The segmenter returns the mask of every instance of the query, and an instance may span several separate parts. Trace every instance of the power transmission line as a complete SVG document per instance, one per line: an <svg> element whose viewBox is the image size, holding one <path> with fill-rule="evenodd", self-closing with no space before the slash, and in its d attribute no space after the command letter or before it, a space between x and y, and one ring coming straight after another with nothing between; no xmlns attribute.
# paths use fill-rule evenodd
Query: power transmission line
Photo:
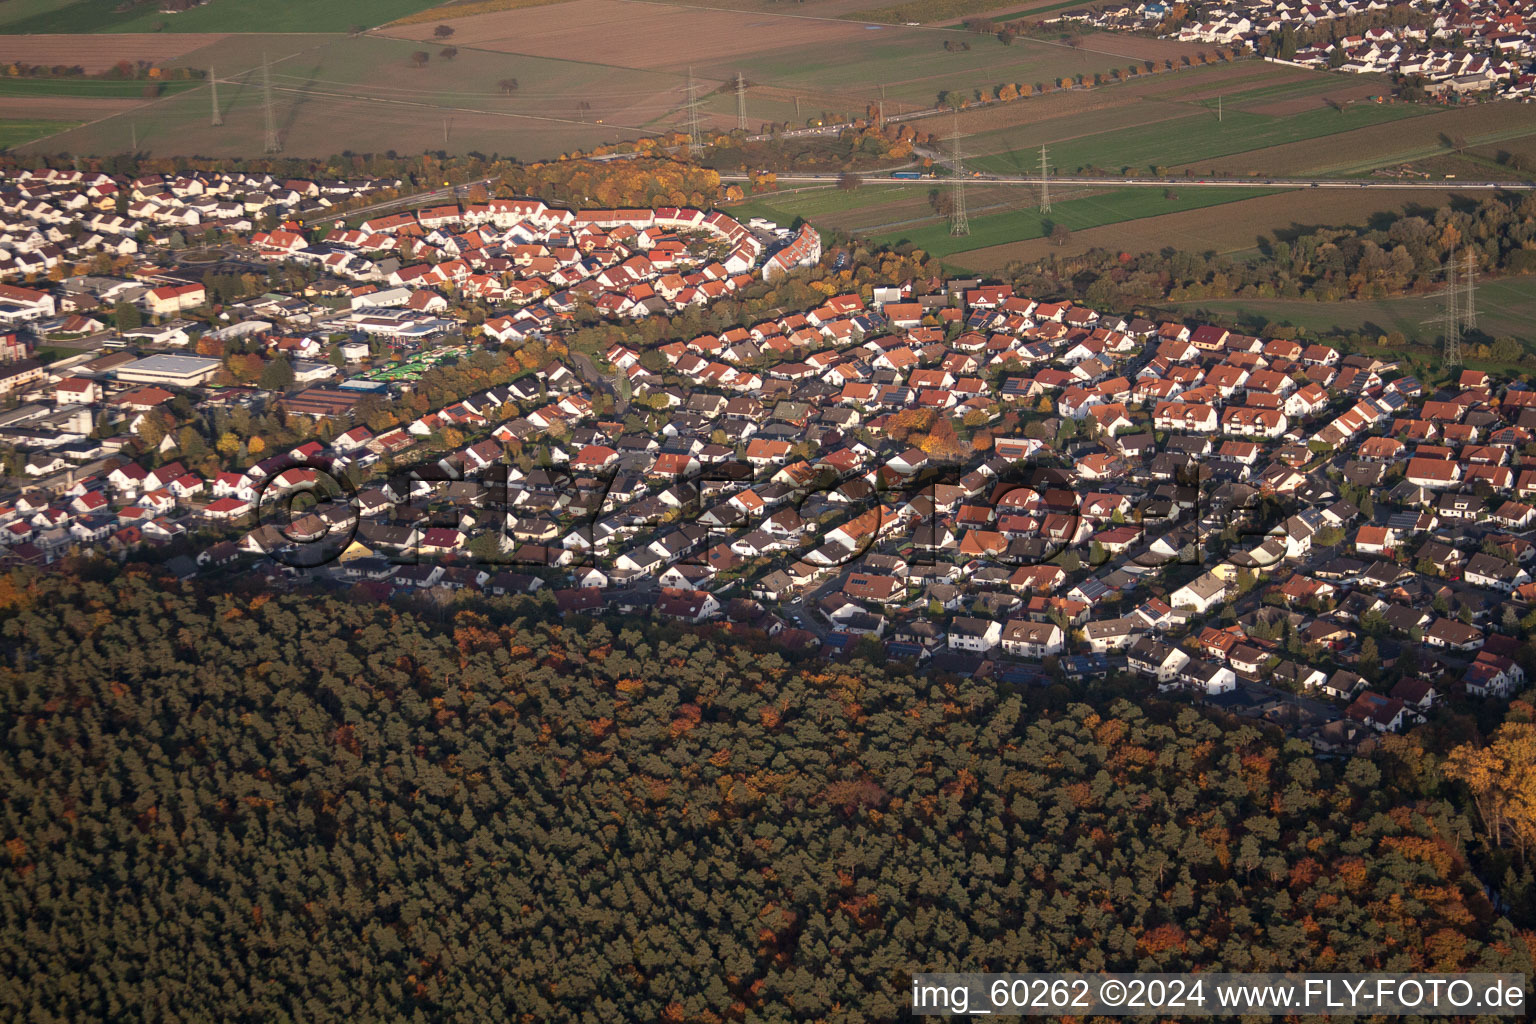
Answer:
<svg viewBox="0 0 1536 1024"><path fill-rule="evenodd" d="M211 91L211 103L212 113L210 125L215 128L224 124L218 98L218 81L215 69L210 65L208 73Z"/></svg>
<svg viewBox="0 0 1536 1024"><path fill-rule="evenodd" d="M968 236L970 232L965 201L965 189L964 170L957 113L954 120L953 149L953 169L954 183L952 196L950 234L955 237Z"/></svg>
<svg viewBox="0 0 1536 1024"><path fill-rule="evenodd" d="M265 141L264 152L270 154L281 152L281 145L276 125L273 105L269 63L263 53L262 74L264 114L265 128Z"/></svg>
<svg viewBox="0 0 1536 1024"><path fill-rule="evenodd" d="M1048 213L1052 210L1048 184L1048 167L1046 146L1042 145L1041 149L1040 164L1041 195L1040 208L1042 213Z"/></svg>
<svg viewBox="0 0 1536 1024"><path fill-rule="evenodd" d="M744 131L748 128L746 104L746 85L743 75L738 71L736 81L737 128Z"/></svg>

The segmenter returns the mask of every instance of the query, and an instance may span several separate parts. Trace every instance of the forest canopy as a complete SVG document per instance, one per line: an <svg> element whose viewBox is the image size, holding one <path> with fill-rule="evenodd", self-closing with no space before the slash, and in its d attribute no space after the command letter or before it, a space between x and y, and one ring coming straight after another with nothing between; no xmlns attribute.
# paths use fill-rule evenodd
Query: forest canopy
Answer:
<svg viewBox="0 0 1536 1024"><path fill-rule="evenodd" d="M207 593L132 572L109 583L17 575L0 579L0 793L1 1019L8 1021L876 1021L899 1017L912 970L1532 970L1528 943L1490 904L1458 849L1469 819L1447 803L1413 799L1366 759L1319 762L1308 747L1163 703L1033 712L1026 698L981 682L932 680L855 664L799 663L692 631L621 622L541 622L532 605L497 602L426 617L334 595Z"/></svg>

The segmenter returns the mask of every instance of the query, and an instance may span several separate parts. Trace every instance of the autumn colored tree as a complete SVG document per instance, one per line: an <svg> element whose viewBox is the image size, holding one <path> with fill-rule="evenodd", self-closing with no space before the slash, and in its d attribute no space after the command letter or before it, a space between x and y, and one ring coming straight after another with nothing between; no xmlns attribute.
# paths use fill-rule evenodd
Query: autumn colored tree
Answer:
<svg viewBox="0 0 1536 1024"><path fill-rule="evenodd" d="M1487 832L1496 845L1512 845L1524 861L1536 846L1536 723L1528 717L1523 720L1513 719L1500 726L1488 743L1466 743L1451 750L1441 768L1445 776L1466 786Z"/></svg>

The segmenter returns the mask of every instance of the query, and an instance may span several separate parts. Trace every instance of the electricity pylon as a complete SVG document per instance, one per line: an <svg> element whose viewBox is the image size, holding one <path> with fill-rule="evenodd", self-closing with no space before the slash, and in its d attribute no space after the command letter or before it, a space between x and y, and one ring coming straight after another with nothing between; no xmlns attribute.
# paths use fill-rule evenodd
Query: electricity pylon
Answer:
<svg viewBox="0 0 1536 1024"><path fill-rule="evenodd" d="M953 138L953 175L954 183L952 193L950 233L954 237L968 236L970 231L965 203L965 186L963 161L957 115L956 114Z"/></svg>
<svg viewBox="0 0 1536 1024"><path fill-rule="evenodd" d="M265 128L265 141L264 152L269 154L281 152L281 144L276 125L272 97L269 68L270 66L264 53L262 67L262 75L263 97Z"/></svg>
<svg viewBox="0 0 1536 1024"><path fill-rule="evenodd" d="M697 153L702 147L702 143L698 105L698 91L692 67L690 67L688 73L687 97L688 101L688 117L689 147L691 153Z"/></svg>
<svg viewBox="0 0 1536 1024"><path fill-rule="evenodd" d="M1443 364L1448 367L1462 366L1461 343L1462 321L1458 311L1459 288L1456 278L1454 255L1447 262L1445 271L1446 285L1440 295L1445 301L1439 317L1423 321L1425 324L1439 322L1443 337Z"/></svg>
<svg viewBox="0 0 1536 1024"><path fill-rule="evenodd" d="M1466 254L1465 284L1466 288L1465 307L1462 320L1462 327L1469 330L1477 327L1477 316L1475 302L1475 292L1476 266L1474 253L1469 249Z"/></svg>
<svg viewBox="0 0 1536 1024"><path fill-rule="evenodd" d="M1042 145L1041 149L1040 166L1041 194L1040 209L1042 213L1051 213L1051 204L1048 183L1048 167L1046 146Z"/></svg>
<svg viewBox="0 0 1536 1024"><path fill-rule="evenodd" d="M221 126L224 124L218 99L216 70L211 65L208 72L211 91L211 117L210 126L215 127Z"/></svg>
<svg viewBox="0 0 1536 1024"><path fill-rule="evenodd" d="M739 71L736 78L737 129L746 130L748 126L746 104L746 87L744 78Z"/></svg>

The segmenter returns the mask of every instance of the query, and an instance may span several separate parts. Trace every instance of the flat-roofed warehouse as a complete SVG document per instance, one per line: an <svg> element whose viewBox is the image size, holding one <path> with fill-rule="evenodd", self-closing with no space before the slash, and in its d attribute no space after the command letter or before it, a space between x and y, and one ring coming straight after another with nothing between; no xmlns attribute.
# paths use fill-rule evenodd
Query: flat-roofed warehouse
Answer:
<svg viewBox="0 0 1536 1024"><path fill-rule="evenodd" d="M185 355L155 354L119 367L116 372L117 380L125 382L163 384L189 387L204 383L212 378L222 366L221 360L215 358Z"/></svg>
<svg viewBox="0 0 1536 1024"><path fill-rule="evenodd" d="M342 415L352 410L365 396L361 391L347 391L315 387L282 399L282 406L287 412L319 418Z"/></svg>

